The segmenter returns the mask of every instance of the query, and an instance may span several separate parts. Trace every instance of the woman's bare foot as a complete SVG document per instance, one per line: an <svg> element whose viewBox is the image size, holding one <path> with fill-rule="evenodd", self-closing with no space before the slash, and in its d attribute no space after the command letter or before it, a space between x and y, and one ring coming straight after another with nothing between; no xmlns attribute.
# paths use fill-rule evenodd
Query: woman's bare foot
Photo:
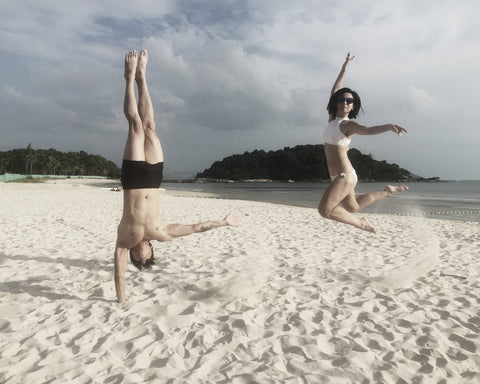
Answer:
<svg viewBox="0 0 480 384"><path fill-rule="evenodd" d="M408 190L408 187L406 185L402 184L403 185L395 186L387 185L384 190L386 192L390 195L407 190Z"/></svg>
<svg viewBox="0 0 480 384"><path fill-rule="evenodd" d="M148 52L146 49L142 49L139 56L138 61L138 63L136 69L135 77L137 80L141 79L145 77L146 70L146 66L148 61Z"/></svg>
<svg viewBox="0 0 480 384"><path fill-rule="evenodd" d="M360 220L362 224L362 228L360 228L369 232L375 233L377 232L376 228L371 225L365 217L362 217Z"/></svg>
<svg viewBox="0 0 480 384"><path fill-rule="evenodd" d="M128 52L125 57L125 67L124 76L127 81L131 81L134 79L137 66L137 51L133 50L133 51Z"/></svg>

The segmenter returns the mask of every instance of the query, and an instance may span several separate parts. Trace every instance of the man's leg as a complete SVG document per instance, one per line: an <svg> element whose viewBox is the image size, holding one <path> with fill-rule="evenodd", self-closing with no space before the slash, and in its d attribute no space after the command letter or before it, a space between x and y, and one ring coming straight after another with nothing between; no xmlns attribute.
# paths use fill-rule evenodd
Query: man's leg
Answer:
<svg viewBox="0 0 480 384"><path fill-rule="evenodd" d="M129 130L123 158L128 160L143 161L145 160L144 144L145 138L142 122L139 113L135 96L135 89L134 89L138 55L136 51L131 51L125 55L125 72L124 74L126 82L124 105L124 112L129 124Z"/></svg>
<svg viewBox="0 0 480 384"><path fill-rule="evenodd" d="M138 110L143 127L145 138L144 147L145 159L147 163L154 164L159 162L163 162L163 153L160 141L156 133L155 127L153 107L146 81L146 67L148 60L148 51L143 49L140 53L136 70L135 79L137 83L138 91L139 95Z"/></svg>
<svg viewBox="0 0 480 384"><path fill-rule="evenodd" d="M173 224L167 225L167 233L170 238L173 238L190 235L196 233L204 232L213 229L225 226L238 226L240 222L240 218L233 213L229 213L223 220L213 221L207 221L195 224L188 225L182 224Z"/></svg>

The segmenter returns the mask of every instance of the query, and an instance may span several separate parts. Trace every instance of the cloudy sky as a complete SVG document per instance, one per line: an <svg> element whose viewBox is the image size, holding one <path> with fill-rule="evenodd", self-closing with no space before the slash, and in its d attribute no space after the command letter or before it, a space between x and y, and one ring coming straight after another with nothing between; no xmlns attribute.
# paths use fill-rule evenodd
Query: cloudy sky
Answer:
<svg viewBox="0 0 480 384"><path fill-rule="evenodd" d="M401 139L390 133L367 137L354 137L353 146L379 160L388 160L424 177L439 176L445 179L480 179L480 144L478 123L480 116L480 30L478 23L480 4L477 0L398 0L394 1L268 0L169 0L118 1L0 0L0 150L26 147L31 142L34 149L53 148L64 151L83 151L101 155L120 165L127 131L123 110L123 57L128 50L147 48L151 54L147 74L156 115L157 129L165 151L167 177L190 177L226 156L256 149L274 150L301 144L320 144L327 119L326 107L331 87L348 51L356 55L343 84L359 91L365 111L358 120L367 125L398 123L409 130Z"/></svg>

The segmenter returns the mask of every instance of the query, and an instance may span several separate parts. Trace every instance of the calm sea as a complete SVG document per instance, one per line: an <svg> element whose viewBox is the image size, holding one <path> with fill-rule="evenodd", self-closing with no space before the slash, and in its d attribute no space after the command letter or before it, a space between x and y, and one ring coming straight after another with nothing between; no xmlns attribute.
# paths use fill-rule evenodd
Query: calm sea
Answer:
<svg viewBox="0 0 480 384"><path fill-rule="evenodd" d="M384 199L368 207L363 211L369 213L420 216L453 220L470 221L480 222L480 181L452 181L448 182L428 183L408 183L409 190L389 198ZM212 193L221 198L266 202L313 208L317 208L320 199L328 184L324 183L288 183L240 182L238 183L163 183L162 187L171 190ZM385 183L359 183L356 188L357 194L378 190L383 190Z"/></svg>

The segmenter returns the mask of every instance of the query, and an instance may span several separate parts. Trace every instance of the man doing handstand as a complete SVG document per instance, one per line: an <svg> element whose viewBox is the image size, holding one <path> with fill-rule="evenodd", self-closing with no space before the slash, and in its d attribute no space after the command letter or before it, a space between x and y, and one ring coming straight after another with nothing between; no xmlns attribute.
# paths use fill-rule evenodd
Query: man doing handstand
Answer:
<svg viewBox="0 0 480 384"><path fill-rule="evenodd" d="M155 240L163 242L179 236L184 236L228 225L238 225L240 219L232 214L228 214L223 220L215 221L208 221L191 225L175 224L165 225L160 218L159 211L159 189L163 176L163 154L161 144L156 132L152 105L145 77L148 54L147 50L142 50L139 56L135 50L127 53L125 57L125 74L126 86L124 104L124 112L129 124L128 135L123 158L121 179L124 192L123 214L117 232L116 250L114 254L115 284L118 302L125 302L125 275L127 268L129 253L131 262L139 269L149 268L154 264L153 249L150 241ZM135 81L138 89L138 106L135 97Z"/></svg>

